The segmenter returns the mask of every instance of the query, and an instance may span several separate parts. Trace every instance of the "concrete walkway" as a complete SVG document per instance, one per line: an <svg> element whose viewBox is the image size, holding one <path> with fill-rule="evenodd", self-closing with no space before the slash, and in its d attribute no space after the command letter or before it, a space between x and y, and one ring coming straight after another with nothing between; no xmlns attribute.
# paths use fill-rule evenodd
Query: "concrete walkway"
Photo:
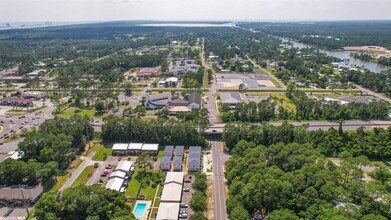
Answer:
<svg viewBox="0 0 391 220"><path fill-rule="evenodd" d="M95 161L88 157L80 156L80 159L83 160L83 161L76 170L74 170L70 172L71 174L70 176L64 184L60 189L60 191L62 191L70 187L71 187L74 182L86 167L94 165ZM91 158L93 156L92 154Z"/></svg>

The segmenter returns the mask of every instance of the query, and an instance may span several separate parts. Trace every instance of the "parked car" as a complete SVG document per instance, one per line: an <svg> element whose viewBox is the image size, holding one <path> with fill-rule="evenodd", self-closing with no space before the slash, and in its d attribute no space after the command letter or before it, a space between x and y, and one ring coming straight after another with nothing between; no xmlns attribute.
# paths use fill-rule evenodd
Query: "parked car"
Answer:
<svg viewBox="0 0 391 220"><path fill-rule="evenodd" d="M112 167L113 166L110 165L106 166L106 169L111 169Z"/></svg>
<svg viewBox="0 0 391 220"><path fill-rule="evenodd" d="M180 212L178 213L183 214L187 214L186 210L180 210Z"/></svg>
<svg viewBox="0 0 391 220"><path fill-rule="evenodd" d="M181 203L180 206L182 208L188 208L188 204L186 203Z"/></svg>
<svg viewBox="0 0 391 220"><path fill-rule="evenodd" d="M185 179L186 184L187 183L191 183L191 180L189 179Z"/></svg>
<svg viewBox="0 0 391 220"><path fill-rule="evenodd" d="M5 143L1 142L0 141L0 145L3 145Z"/></svg>
<svg viewBox="0 0 391 220"><path fill-rule="evenodd" d="M118 161L121 161L122 159L122 157L120 157L119 156Z"/></svg>
<svg viewBox="0 0 391 220"><path fill-rule="evenodd" d="M185 188L184 187L183 192L189 192L191 190L189 188Z"/></svg>
<svg viewBox="0 0 391 220"><path fill-rule="evenodd" d="M184 213L183 214L179 214L179 218L184 219L186 219L188 216L188 214Z"/></svg>

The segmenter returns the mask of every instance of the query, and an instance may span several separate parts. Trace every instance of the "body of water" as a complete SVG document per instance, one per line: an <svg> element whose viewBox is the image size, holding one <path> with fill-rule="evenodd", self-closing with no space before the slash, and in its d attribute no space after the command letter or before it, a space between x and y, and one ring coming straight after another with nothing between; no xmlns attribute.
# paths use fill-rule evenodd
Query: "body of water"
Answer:
<svg viewBox="0 0 391 220"><path fill-rule="evenodd" d="M350 56L350 54L356 52L354 51L343 51L345 50L337 51L332 51L320 49L321 52L325 53L329 56L337 57L338 58L343 60L347 60L348 63L354 65L362 67L362 66L366 68L372 72L379 73L383 71L385 71L389 69L388 67L383 65L371 62L364 61ZM279 38L284 42L290 42L292 43L294 47L302 48L311 47L315 47L313 46L302 43L294 41L289 41L290 40L283 38Z"/></svg>

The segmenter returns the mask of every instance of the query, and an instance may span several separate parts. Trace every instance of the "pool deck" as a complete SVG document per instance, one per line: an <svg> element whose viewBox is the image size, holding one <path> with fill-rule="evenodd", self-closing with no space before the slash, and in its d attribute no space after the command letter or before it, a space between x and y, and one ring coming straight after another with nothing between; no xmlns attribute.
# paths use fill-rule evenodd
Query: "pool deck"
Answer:
<svg viewBox="0 0 391 220"><path fill-rule="evenodd" d="M146 205L145 211L143 216L141 217L136 217L136 219L143 220L147 220L148 214L149 213L151 209L152 201L141 200L137 200L134 206L132 213L134 213L136 210L137 204L141 203L145 203Z"/></svg>

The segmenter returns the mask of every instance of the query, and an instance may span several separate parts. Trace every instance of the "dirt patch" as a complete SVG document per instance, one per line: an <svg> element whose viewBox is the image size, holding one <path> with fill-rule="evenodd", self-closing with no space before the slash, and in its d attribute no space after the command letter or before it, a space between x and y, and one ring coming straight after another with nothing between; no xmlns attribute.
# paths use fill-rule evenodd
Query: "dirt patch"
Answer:
<svg viewBox="0 0 391 220"><path fill-rule="evenodd" d="M349 51L356 51L368 54L378 58L378 57L382 56L390 58L391 56L391 50L389 50L383 47L377 46L353 46L351 47L343 47L344 50Z"/></svg>

